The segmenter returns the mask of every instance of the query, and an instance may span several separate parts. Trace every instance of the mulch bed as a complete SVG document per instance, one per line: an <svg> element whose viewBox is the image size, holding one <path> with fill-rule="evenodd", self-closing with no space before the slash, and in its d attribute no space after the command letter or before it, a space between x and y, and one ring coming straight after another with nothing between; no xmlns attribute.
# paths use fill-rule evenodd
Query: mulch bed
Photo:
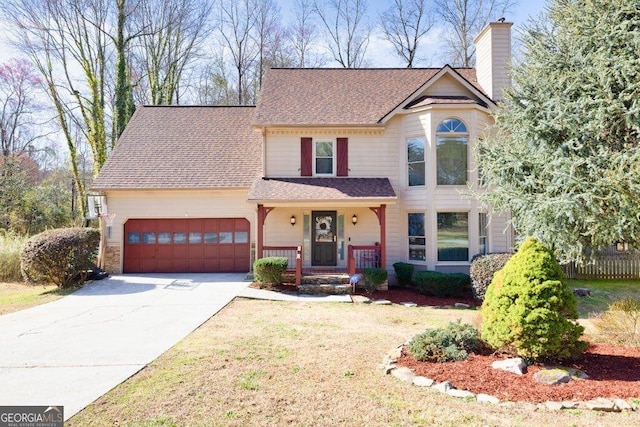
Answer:
<svg viewBox="0 0 640 427"><path fill-rule="evenodd" d="M496 355L470 355L466 361L443 363L431 363L419 362L404 352L397 365L413 369L415 374L429 378L438 382L449 381L458 389L467 390L476 394L485 393L507 401L525 401L529 402L591 400L599 397L610 398L640 398L640 349L617 346L603 343L591 343L581 359L571 363L563 363L562 366L578 369L589 375L588 379L573 380L568 383L554 386L542 384L533 379L533 375L542 368L540 364L529 366L526 374L522 376L491 368L491 362L506 358Z"/></svg>

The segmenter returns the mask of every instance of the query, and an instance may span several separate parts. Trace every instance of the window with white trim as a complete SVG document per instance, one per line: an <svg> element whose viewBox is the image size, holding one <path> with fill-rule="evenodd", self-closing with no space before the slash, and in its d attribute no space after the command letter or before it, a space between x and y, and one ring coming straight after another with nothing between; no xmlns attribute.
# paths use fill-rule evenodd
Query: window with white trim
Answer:
<svg viewBox="0 0 640 427"><path fill-rule="evenodd" d="M406 139L407 147L408 182L409 186L425 186L425 137L415 137Z"/></svg>
<svg viewBox="0 0 640 427"><path fill-rule="evenodd" d="M468 163L467 159L468 131L466 125L460 120L456 118L449 118L442 121L438 126L436 130L437 183L437 185L465 185L467 182L467 177Z"/></svg>
<svg viewBox="0 0 640 427"><path fill-rule="evenodd" d="M335 145L333 141L328 141L315 141L314 146L314 161L315 175L324 175L331 176L335 175Z"/></svg>
<svg viewBox="0 0 640 427"><path fill-rule="evenodd" d="M409 260L418 261L426 261L426 245L425 222L425 213L408 213L408 228Z"/></svg>
<svg viewBox="0 0 640 427"><path fill-rule="evenodd" d="M437 215L437 239L438 261L469 261L469 243L468 220L468 213L464 212L439 212Z"/></svg>
<svg viewBox="0 0 640 427"><path fill-rule="evenodd" d="M488 219L486 213L481 212L478 215L479 230L478 253L485 256L488 252Z"/></svg>

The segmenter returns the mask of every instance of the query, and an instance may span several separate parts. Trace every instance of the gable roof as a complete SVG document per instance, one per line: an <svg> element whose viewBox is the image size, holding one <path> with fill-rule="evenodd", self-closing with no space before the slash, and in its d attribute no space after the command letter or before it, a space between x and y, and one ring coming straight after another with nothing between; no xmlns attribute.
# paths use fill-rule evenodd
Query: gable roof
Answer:
<svg viewBox="0 0 640 427"><path fill-rule="evenodd" d="M137 109L104 166L92 186L93 190L122 189L180 189L250 187L254 179L262 174L261 159L261 135L253 131L251 124L255 107L175 106L144 106Z"/></svg>
<svg viewBox="0 0 640 427"><path fill-rule="evenodd" d="M308 69L275 68L267 70L264 77L254 119L255 126L339 125L350 126L378 124L390 112L406 101L409 97L444 68L408 68L332 69L326 68ZM455 71L481 93L483 93L477 82L475 69L469 68L446 68Z"/></svg>

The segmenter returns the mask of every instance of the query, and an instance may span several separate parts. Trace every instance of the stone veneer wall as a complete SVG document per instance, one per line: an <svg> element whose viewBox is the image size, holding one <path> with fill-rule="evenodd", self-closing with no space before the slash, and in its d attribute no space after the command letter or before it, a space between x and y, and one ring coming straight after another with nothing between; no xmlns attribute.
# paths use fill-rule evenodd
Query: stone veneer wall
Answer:
<svg viewBox="0 0 640 427"><path fill-rule="evenodd" d="M107 246L106 248L104 260L104 270L109 273L114 274L118 274L122 273L120 265L121 255L120 246Z"/></svg>

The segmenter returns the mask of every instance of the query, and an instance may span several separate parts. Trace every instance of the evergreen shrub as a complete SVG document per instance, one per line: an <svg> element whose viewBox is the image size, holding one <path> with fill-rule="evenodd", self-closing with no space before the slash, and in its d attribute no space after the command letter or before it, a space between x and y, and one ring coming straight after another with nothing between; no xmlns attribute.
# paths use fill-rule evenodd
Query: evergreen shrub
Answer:
<svg viewBox="0 0 640 427"><path fill-rule="evenodd" d="M469 353L478 349L481 343L479 336L478 330L469 324L462 324L459 319L457 322L450 322L447 326L440 328L431 328L413 337L409 344L407 350L417 361L434 362L446 362L464 360L467 358Z"/></svg>
<svg viewBox="0 0 640 427"><path fill-rule="evenodd" d="M73 227L48 230L33 236L27 240L21 253L21 269L24 280L31 283L51 283L56 285L60 288L70 287L83 283L92 269L94 268L100 240L100 231L95 228L83 228Z"/></svg>
<svg viewBox="0 0 640 427"><path fill-rule="evenodd" d="M393 265L399 285L403 287L410 287L412 283L412 278L414 269L414 265L409 263L399 262L393 263Z"/></svg>
<svg viewBox="0 0 640 427"><path fill-rule="evenodd" d="M282 283L282 277L286 271L288 264L288 259L285 257L265 257L267 258L262 258L255 261L253 266L254 274L254 279L257 283L273 285Z"/></svg>
<svg viewBox="0 0 640 427"><path fill-rule="evenodd" d="M367 293L372 293L378 289L380 285L384 283L388 278L388 273L386 269L380 268L365 268L363 271L363 276L365 280L365 289Z"/></svg>
<svg viewBox="0 0 640 427"><path fill-rule="evenodd" d="M421 294L434 296L443 298L452 297L463 297L469 293L471 285L471 281L469 276L463 273L445 273L428 270L415 272L414 281L418 289Z"/></svg>
<svg viewBox="0 0 640 427"><path fill-rule="evenodd" d="M584 328L572 320L577 319L577 299L564 283L562 270L553 253L534 238L530 237L521 245L519 249L501 270L497 272L487 290L481 311L482 321L482 339L494 348L505 350L530 359L566 359L576 357L586 349L586 343L579 341Z"/></svg>
<svg viewBox="0 0 640 427"><path fill-rule="evenodd" d="M511 257L513 253L494 253L474 257L471 262L470 267L471 288L474 298L482 301L484 299L487 288L491 282L495 273L504 267L506 263Z"/></svg>

